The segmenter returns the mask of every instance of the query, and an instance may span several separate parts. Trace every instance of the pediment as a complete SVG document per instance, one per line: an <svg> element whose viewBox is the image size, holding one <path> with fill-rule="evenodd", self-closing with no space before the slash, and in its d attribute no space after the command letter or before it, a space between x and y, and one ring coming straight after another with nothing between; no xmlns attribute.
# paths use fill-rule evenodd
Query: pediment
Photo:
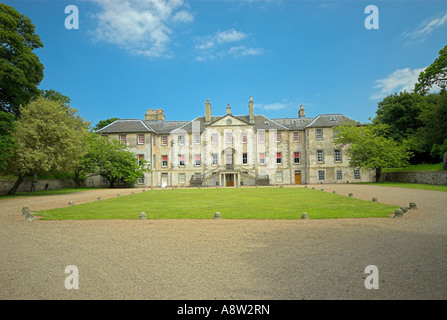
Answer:
<svg viewBox="0 0 447 320"><path fill-rule="evenodd" d="M216 126L223 127L223 126L227 127L232 126L245 126L249 125L249 124L231 115L227 115L216 121L210 125L211 127Z"/></svg>

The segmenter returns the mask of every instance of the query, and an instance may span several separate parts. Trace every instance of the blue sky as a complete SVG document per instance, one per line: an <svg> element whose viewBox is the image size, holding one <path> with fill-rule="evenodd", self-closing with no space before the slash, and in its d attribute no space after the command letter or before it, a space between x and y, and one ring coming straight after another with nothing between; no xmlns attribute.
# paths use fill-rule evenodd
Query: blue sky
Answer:
<svg viewBox="0 0 447 320"><path fill-rule="evenodd" d="M35 51L46 69L39 89L55 89L71 98L72 106L78 109L83 117L94 125L100 120L113 117L143 119L146 109L163 108L167 120L191 120L204 114L206 98L210 99L213 115L225 115L227 102L235 115L247 114L249 98L253 96L255 112L273 118L296 117L301 103L306 110L306 117L327 113L341 113L360 121L367 122L369 117L374 117L378 102L389 94L403 90L411 90L420 72L438 57L438 51L447 44L447 1L327 1L269 0L233 1L178 0L168 1L144 0L125 1L119 0L24 1L3 1L31 19L45 47ZM66 29L65 21L69 14L64 12L67 5L76 5L79 15L79 29ZM367 29L364 22L372 12L365 13L366 5L375 5L378 10L378 29Z"/></svg>

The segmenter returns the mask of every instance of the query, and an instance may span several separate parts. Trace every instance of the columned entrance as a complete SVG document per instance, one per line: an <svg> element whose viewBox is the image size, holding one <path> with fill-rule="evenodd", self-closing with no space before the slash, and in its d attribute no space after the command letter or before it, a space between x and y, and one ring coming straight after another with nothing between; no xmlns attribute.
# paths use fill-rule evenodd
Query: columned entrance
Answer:
<svg viewBox="0 0 447 320"><path fill-rule="evenodd" d="M219 186L224 187L238 187L240 184L240 178L239 173L220 173L219 176Z"/></svg>

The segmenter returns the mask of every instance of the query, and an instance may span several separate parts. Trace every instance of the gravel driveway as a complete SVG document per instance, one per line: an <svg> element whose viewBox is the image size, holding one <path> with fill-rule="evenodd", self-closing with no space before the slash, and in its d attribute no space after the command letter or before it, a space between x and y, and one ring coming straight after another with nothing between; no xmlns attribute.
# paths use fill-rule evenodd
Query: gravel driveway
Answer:
<svg viewBox="0 0 447 320"><path fill-rule="evenodd" d="M23 206L29 206L32 211L64 206L71 200L76 204L115 196L119 192L123 195L129 194L131 189L99 190L86 191L72 194L0 200L0 299L236 299L447 299L447 193L443 192L364 185L324 185L325 191L346 195L351 192L358 198L368 200L376 196L379 202L402 206L415 202L419 208L410 211L401 218L380 218L313 220L143 220L48 221L25 222L20 212ZM379 273L379 289L366 290L365 285L365 268L368 264L377 266ZM67 265L75 265L79 271L79 289L66 290L64 284L67 275L64 271Z"/></svg>

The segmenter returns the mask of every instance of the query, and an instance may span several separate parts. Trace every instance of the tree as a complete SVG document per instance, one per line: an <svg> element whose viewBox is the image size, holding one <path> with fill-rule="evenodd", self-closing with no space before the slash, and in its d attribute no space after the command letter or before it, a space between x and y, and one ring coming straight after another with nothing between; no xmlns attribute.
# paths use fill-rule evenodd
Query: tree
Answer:
<svg viewBox="0 0 447 320"><path fill-rule="evenodd" d="M87 133L87 124L78 114L78 110L64 107L60 101L52 101L39 97L20 109L21 115L17 123L17 129L14 136L17 144L17 148L14 153L9 162L9 169L14 173L18 175L18 179L8 194L14 194L27 175L31 176L39 174L47 174L65 172L72 170L77 164L79 160L85 152L85 136Z"/></svg>
<svg viewBox="0 0 447 320"><path fill-rule="evenodd" d="M426 98L417 93L400 92L399 94L395 93L386 97L378 103L378 107L376 111L376 117L373 119L373 123L378 124L387 124L389 127L389 136L395 140L402 141L408 138L412 135L415 134L419 127L423 126L423 122L419 119L419 116L428 103Z"/></svg>
<svg viewBox="0 0 447 320"><path fill-rule="evenodd" d="M380 175L383 168L398 167L408 165L408 160L411 155L407 146L385 136L389 128L386 124L372 124L360 125L354 122L348 122L334 128L335 136L334 141L337 146L341 148L347 147L346 152L350 159L349 166L355 168L374 169L376 173L376 182L380 181Z"/></svg>
<svg viewBox="0 0 447 320"><path fill-rule="evenodd" d="M14 137L14 133L16 129L16 125L14 115L6 112L0 111L0 172L4 170L7 165L7 159L14 155L14 151L17 146Z"/></svg>
<svg viewBox="0 0 447 320"><path fill-rule="evenodd" d="M427 94L433 86L437 86L442 90L440 91L445 91L447 86L447 45L439 51L439 56L431 65L421 72L419 76L418 81L415 85L415 92L423 94Z"/></svg>
<svg viewBox="0 0 447 320"><path fill-rule="evenodd" d="M424 124L418 129L417 137L423 147L429 151L432 158L437 161L443 160L444 153L447 152L447 91L442 91L439 93L430 95L434 102L429 108L424 108L419 117L420 121Z"/></svg>
<svg viewBox="0 0 447 320"><path fill-rule="evenodd" d="M20 114L20 106L28 104L31 99L39 95L39 90L36 88L43 78L43 66L38 57L34 54L33 50L43 47L40 37L35 33L35 27L29 18L19 13L13 8L0 2L0 37L1 41L0 52L0 110L13 113L17 116Z"/></svg>
<svg viewBox="0 0 447 320"><path fill-rule="evenodd" d="M94 131L96 131L112 123L117 120L119 120L119 118L113 117L115 118L111 118L104 120L100 120L93 128Z"/></svg>
<svg viewBox="0 0 447 320"><path fill-rule="evenodd" d="M100 175L106 178L110 183L110 187L113 188L115 183L122 180L130 184L136 183L134 182L146 172L150 172L147 161L136 159L135 154L129 151L127 146L114 139L110 140L95 133L90 133L88 137L88 149L80 165L80 171L92 175Z"/></svg>
<svg viewBox="0 0 447 320"><path fill-rule="evenodd" d="M40 95L44 98L48 100L55 101L60 101L63 105L64 106L68 108L70 105L71 100L68 96L64 95L58 91L57 91L53 89L48 89L50 90L40 90Z"/></svg>

